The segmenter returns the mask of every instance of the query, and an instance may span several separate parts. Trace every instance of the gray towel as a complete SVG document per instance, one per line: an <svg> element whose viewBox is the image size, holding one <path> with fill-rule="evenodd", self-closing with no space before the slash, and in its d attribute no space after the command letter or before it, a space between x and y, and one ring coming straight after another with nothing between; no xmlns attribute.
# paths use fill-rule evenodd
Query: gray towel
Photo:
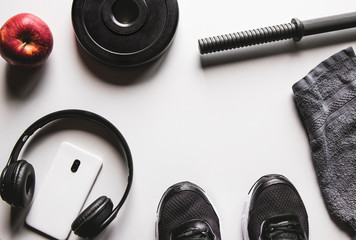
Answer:
<svg viewBox="0 0 356 240"><path fill-rule="evenodd" d="M293 90L296 103L301 118L307 132L311 149L313 161L321 192L330 215L335 221L353 235L356 233L356 80L356 58L353 49L351 47L339 52L322 62L311 71L302 79L293 86Z"/></svg>

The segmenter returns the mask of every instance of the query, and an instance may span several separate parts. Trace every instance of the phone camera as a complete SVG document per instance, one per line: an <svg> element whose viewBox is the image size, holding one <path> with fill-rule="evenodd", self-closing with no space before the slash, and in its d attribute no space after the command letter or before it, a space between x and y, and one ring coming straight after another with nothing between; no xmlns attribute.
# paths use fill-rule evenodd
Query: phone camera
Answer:
<svg viewBox="0 0 356 240"><path fill-rule="evenodd" d="M81 162L77 159L73 162L71 169L71 170L73 173L77 172L77 171L79 167Z"/></svg>

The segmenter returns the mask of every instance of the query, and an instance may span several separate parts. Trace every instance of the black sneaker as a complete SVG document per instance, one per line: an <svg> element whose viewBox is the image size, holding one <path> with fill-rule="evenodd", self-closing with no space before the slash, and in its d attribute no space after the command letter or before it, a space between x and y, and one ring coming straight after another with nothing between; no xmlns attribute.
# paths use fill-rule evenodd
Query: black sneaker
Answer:
<svg viewBox="0 0 356 240"><path fill-rule="evenodd" d="M213 207L202 189L196 185L189 182L181 182L172 186L165 192L160 201L157 211L156 234L156 240L221 240L220 233L219 219Z"/></svg>
<svg viewBox="0 0 356 240"><path fill-rule="evenodd" d="M308 218L306 210L301 198L296 189L288 179L281 175L272 174L264 176L257 181L250 190L248 199L245 205L242 226L244 240L308 240Z"/></svg>

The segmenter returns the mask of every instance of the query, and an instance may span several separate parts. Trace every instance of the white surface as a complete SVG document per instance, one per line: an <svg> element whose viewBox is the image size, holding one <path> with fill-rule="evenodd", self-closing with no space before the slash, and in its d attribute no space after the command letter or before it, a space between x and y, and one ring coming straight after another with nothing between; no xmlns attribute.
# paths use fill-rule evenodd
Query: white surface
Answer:
<svg viewBox="0 0 356 240"><path fill-rule="evenodd" d="M32 205L26 219L26 224L39 231L57 239L67 239L71 230L71 224L80 212L102 166L102 159L68 142L61 143L61 145L39 189L38 193L35 197ZM71 169L75 160L79 160L80 164L74 173Z"/></svg>
<svg viewBox="0 0 356 240"><path fill-rule="evenodd" d="M220 216L223 239L242 240L241 224L243 205L252 184L263 174L280 173L289 178L298 189L305 203L309 215L310 239L335 239L342 240L351 239L331 221L322 199L313 166L307 137L297 113L291 87L321 61L340 50L350 46L356 47L355 29L305 38L297 44L290 41L233 51L201 58L198 51L197 42L199 38L289 22L294 16L302 20L354 11L354 0L325 1L296 1L179 0L180 20L175 40L166 55L150 67L134 69L111 69L98 63L83 52L76 42L71 23L71 1L18 0L2 2L0 9L0 22L4 22L15 13L32 12L47 22L54 34L54 49L45 67L29 74L21 74L0 58L0 141L1 167L4 166L15 143L25 128L40 117L53 111L68 108L79 108L93 111L105 117L116 125L126 138L132 151L135 169L133 186L127 201L115 221L97 239L154 239L155 210L163 193L171 184L188 179L205 189ZM34 164L40 183L47 166L46 157L53 156L61 141L68 140L89 149L104 159L102 171L87 202L91 202L104 193L118 202L122 192L117 183L125 184L124 180L116 179L126 171L119 163L117 154L112 148L96 137L83 138L84 133L71 130L38 141L25 159ZM12 210L1 200L0 205L0 240L44 239L24 227L21 222L22 214ZM69 239L78 239L72 234Z"/></svg>

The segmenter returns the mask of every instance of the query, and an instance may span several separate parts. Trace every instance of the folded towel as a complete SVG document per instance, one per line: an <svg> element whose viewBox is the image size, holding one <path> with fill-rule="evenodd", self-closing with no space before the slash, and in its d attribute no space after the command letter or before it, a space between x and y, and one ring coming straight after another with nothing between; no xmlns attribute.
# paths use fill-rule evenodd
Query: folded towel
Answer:
<svg viewBox="0 0 356 240"><path fill-rule="evenodd" d="M356 58L353 49L350 47L335 54L318 65L303 78L292 86L297 107L307 132L311 149L313 161L321 192L330 215L337 223L342 225L354 235L356 232L356 80Z"/></svg>

